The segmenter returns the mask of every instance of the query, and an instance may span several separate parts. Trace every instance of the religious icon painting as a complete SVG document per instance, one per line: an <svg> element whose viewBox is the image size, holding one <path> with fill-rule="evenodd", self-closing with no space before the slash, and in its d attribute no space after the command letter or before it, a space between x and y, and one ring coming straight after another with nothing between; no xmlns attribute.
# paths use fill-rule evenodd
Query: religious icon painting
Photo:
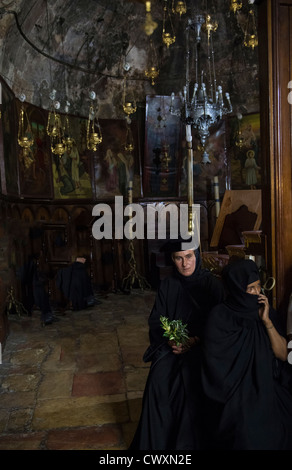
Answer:
<svg viewBox="0 0 292 470"><path fill-rule="evenodd" d="M260 117L259 113L241 116L241 119L234 117L229 120L229 154L231 177L231 185L232 189L260 189L262 181L261 178L261 163L260 140Z"/></svg>
<svg viewBox="0 0 292 470"><path fill-rule="evenodd" d="M225 120L223 119L209 128L210 133L206 141L205 148L203 148L195 128L192 129L193 170L193 182L194 202L214 200L214 178L218 176L219 186L219 195L222 196L227 188L229 189L230 178L229 173L229 168L226 149L226 129ZM183 197L187 197L187 186L188 182L187 177L188 173L187 152L185 135L183 135L181 144L183 149L183 153L180 173L179 191L179 195Z"/></svg>
<svg viewBox="0 0 292 470"><path fill-rule="evenodd" d="M138 138L138 124L136 118L133 117L129 123L124 119L100 119L100 124L102 136L102 141L94 155L94 182L96 198L105 200L112 199L116 196L123 196L127 203L129 183L132 182L132 195L135 199L141 197L141 179L140 175L141 171L140 152Z"/></svg>
<svg viewBox="0 0 292 470"><path fill-rule="evenodd" d="M145 153L143 169L143 191L144 197L162 199L174 197L178 197L178 187L180 167L181 151L181 122L178 116L171 114L170 109L172 103L176 109L179 109L181 99L175 96L173 104L171 96L146 96L145 136Z"/></svg>
<svg viewBox="0 0 292 470"><path fill-rule="evenodd" d="M87 120L83 118L68 116L71 141L71 145L66 145L64 153L60 156L52 152L53 183L54 187L54 197L57 199L92 199L92 188L91 173L92 151L87 149L86 140L86 126ZM65 116L61 117L65 120Z"/></svg>
<svg viewBox="0 0 292 470"><path fill-rule="evenodd" d="M19 165L20 187L21 195L25 197L48 198L53 198L52 184L51 155L48 137L46 133L46 125L47 115L46 111L31 105L26 105L26 115L30 129L29 137L32 144L28 149L19 147L19 154L18 152ZM20 109L21 105L17 102L17 108Z"/></svg>
<svg viewBox="0 0 292 470"><path fill-rule="evenodd" d="M17 144L16 112L14 95L5 83L1 81L1 107L0 134L0 158L1 180L1 189L2 193L10 195L19 195L18 177Z"/></svg>

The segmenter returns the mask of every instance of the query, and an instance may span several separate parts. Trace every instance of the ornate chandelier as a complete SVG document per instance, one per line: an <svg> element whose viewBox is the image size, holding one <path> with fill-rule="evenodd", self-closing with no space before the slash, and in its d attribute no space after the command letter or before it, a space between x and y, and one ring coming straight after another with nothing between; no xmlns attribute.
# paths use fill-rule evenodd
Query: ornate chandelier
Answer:
<svg viewBox="0 0 292 470"><path fill-rule="evenodd" d="M183 123L196 129L199 138L203 149L203 158L202 163L210 163L206 149L206 143L210 133L210 127L221 120L224 114L232 112L232 108L229 93L225 93L227 105L225 106L222 86L217 86L212 36L217 27L217 23L211 21L210 15L196 15L194 19L188 19L186 30L186 82L182 92L179 93L182 105L180 109L174 109L174 92L172 94L170 110L171 114L179 116ZM195 81L192 92L190 94L190 32L195 32ZM200 58L201 34L202 30L207 32L207 59L204 67L199 70L201 56Z"/></svg>

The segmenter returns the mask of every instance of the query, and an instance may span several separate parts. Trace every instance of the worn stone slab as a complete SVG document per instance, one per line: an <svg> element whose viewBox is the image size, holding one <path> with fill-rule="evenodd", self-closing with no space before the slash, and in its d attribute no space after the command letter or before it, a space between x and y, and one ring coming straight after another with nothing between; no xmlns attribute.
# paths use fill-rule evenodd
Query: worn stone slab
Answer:
<svg viewBox="0 0 292 470"><path fill-rule="evenodd" d="M33 408L27 408L23 409L13 410L10 413L8 422L5 431L8 432L15 432L13 433L20 432L20 433L25 429L29 429L30 424L32 415L33 413Z"/></svg>
<svg viewBox="0 0 292 470"><path fill-rule="evenodd" d="M87 373L81 374L75 374L73 382L72 392L72 396L84 396L107 395L114 395L125 392L125 387L123 378L123 374L119 371L113 371L111 372L103 372L91 374Z"/></svg>
<svg viewBox="0 0 292 470"><path fill-rule="evenodd" d="M111 371L120 370L122 365L121 357L116 353L111 354L105 353L98 353L84 353L77 355L76 360L76 372L84 372L91 373L105 371Z"/></svg>
<svg viewBox="0 0 292 470"><path fill-rule="evenodd" d="M80 340L80 354L89 352L91 353L95 352L103 354L116 352L119 348L117 337L110 332L105 332L97 334L85 334L81 335Z"/></svg>
<svg viewBox="0 0 292 470"><path fill-rule="evenodd" d="M26 349L18 351L17 351L12 355L11 360L11 364L39 364L45 358L47 353L48 353L48 349L44 346L43 348L31 349Z"/></svg>
<svg viewBox="0 0 292 470"><path fill-rule="evenodd" d="M5 409L9 410L13 408L22 408L33 407L35 403L35 398L36 392L34 391L28 391L26 392L20 391L16 392L12 392L2 393L1 396L0 405L0 409Z"/></svg>
<svg viewBox="0 0 292 470"><path fill-rule="evenodd" d="M142 397L138 398L130 399L128 401L129 411L130 421L138 422L141 412L142 408Z"/></svg>
<svg viewBox="0 0 292 470"><path fill-rule="evenodd" d="M93 426L107 424L112 424L125 422L129 420L128 408L124 397L116 397L112 396L101 402L99 397L83 397L67 399L61 399L43 400L37 403L33 418L32 426L33 430L55 429L60 428L74 427ZM116 401L122 398L124 401Z"/></svg>
<svg viewBox="0 0 292 470"><path fill-rule="evenodd" d="M72 371L65 371L63 370L58 372L47 372L43 379L38 391L38 399L59 398L71 397L73 379L74 375Z"/></svg>
<svg viewBox="0 0 292 470"><path fill-rule="evenodd" d="M144 367L146 366L143 360L143 356L145 351L147 348L144 344L135 345L131 344L132 345L122 345L121 348L121 353L123 360L124 364L128 366L139 367Z"/></svg>
<svg viewBox="0 0 292 470"><path fill-rule="evenodd" d="M46 434L40 433L34 433L28 434L22 433L24 434L19 434L15 435L15 434L4 435L0 436L0 450L37 450L41 449L41 444Z"/></svg>
<svg viewBox="0 0 292 470"><path fill-rule="evenodd" d="M113 447L120 446L122 442L122 435L120 427L116 425L106 425L98 427L89 427L85 428L48 431L46 446L48 450L101 450Z"/></svg>
<svg viewBox="0 0 292 470"><path fill-rule="evenodd" d="M8 375L2 382L2 388L9 392L17 392L35 391L39 384L41 379L41 374L38 372L34 374Z"/></svg>
<svg viewBox="0 0 292 470"><path fill-rule="evenodd" d="M128 391L133 391L144 390L146 382L149 372L149 367L138 367L140 368L127 369L125 373L125 375L126 387Z"/></svg>
<svg viewBox="0 0 292 470"><path fill-rule="evenodd" d="M9 416L10 412L8 410L4 409L0 409L0 434L4 432L6 429L7 424L9 419Z"/></svg>

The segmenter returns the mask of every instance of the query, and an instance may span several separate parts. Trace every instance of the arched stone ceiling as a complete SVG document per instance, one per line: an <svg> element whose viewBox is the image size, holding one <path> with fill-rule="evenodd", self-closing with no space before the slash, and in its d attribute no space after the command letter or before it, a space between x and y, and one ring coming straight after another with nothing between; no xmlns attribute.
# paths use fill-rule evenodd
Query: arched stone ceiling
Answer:
<svg viewBox="0 0 292 470"><path fill-rule="evenodd" d="M48 109L51 103L49 95L53 88L57 91L56 97L63 107L66 100L70 103L71 114L88 115L89 101L88 92L92 90L97 94L99 105L99 114L101 118L124 117L122 108L123 76L127 76L127 90L133 90L137 102L145 103L145 96L150 94L170 95L173 90L176 94L182 89L185 79L185 19L178 16L173 21L177 41L168 48L162 44L161 38L165 0L152 0L151 5L152 18L158 25L151 37L156 49L160 73L153 87L144 73L149 55L149 39L144 30L146 14L145 2L141 0L2 0L0 4L0 44L2 51L0 62L0 74L17 96L24 92L27 101L41 107ZM229 11L229 0L210 1L209 11L219 24L214 37L214 45L217 80L230 95L235 113L258 112L258 90L257 75L258 71L257 48L253 51L243 46L243 27L246 17L246 11L236 16ZM189 8L187 16L192 16L199 3L189 0L187 4ZM207 1L201 3L206 7ZM172 0L167 1L171 6Z"/></svg>

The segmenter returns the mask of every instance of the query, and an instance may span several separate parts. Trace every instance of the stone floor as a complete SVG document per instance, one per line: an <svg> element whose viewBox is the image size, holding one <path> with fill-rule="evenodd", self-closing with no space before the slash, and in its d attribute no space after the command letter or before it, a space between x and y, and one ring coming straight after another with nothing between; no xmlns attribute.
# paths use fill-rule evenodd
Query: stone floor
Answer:
<svg viewBox="0 0 292 470"><path fill-rule="evenodd" d="M68 311L57 316L58 321L42 328L40 321L40 311L34 311L32 317L13 315L9 317L10 331L2 356L0 367L0 450L123 450L127 449L136 427L141 407L141 401L149 366L142 362L142 356L148 344L148 328L147 321L155 296L153 291L133 291L128 295L111 293L100 299L102 303L90 309L77 312Z"/></svg>

